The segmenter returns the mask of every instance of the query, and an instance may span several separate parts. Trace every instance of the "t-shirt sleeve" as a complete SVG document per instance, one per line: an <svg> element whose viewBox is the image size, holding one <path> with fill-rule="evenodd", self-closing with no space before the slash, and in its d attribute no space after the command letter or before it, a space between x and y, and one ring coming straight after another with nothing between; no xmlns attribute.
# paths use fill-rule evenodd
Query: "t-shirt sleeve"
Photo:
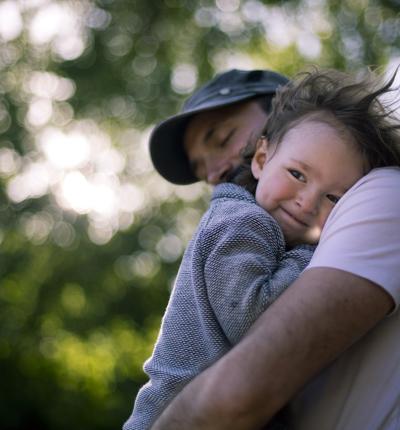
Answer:
<svg viewBox="0 0 400 430"><path fill-rule="evenodd" d="M350 190L343 196L330 215L322 233L320 242L307 269L318 267L327 267L343 270L367 279L377 284L387 291L393 298L397 307L400 302L400 169L395 168L375 169L363 178Z"/></svg>

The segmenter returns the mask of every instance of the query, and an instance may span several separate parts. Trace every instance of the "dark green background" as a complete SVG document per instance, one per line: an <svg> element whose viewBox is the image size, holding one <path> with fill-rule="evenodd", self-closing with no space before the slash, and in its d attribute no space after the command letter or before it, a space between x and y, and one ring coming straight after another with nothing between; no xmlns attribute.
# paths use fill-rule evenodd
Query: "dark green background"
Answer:
<svg viewBox="0 0 400 430"><path fill-rule="evenodd" d="M308 63L354 72L367 65L384 66L399 57L400 4L398 0L373 1L347 0L267 2L224 0L117 0L60 2L54 0L21 10L24 28L16 39L0 41L0 129L0 146L18 154L21 166L11 174L3 174L0 178L0 391L0 428L5 429L118 429L129 416L137 390L147 380L141 369L144 360L150 355L167 302L171 286L179 266L180 254L170 258L160 255L160 241L165 237L179 238L183 249L208 204L208 191L204 187L185 192L167 184L154 173L126 168L118 174L121 183L136 183L149 197L149 204L134 214L132 226L122 231L115 228L111 239L100 245L93 242L88 234L90 216L59 208L53 191L18 202L10 200L7 186L32 162L41 158L41 149L35 146L35 138L41 127L30 128L25 119L30 100L23 86L33 71L50 72L75 82L75 92L66 102L74 109L70 124L57 124L62 130L77 121L91 118L122 154L136 148L145 154L138 137L127 144L119 139L130 127L145 136L150 127L167 116L178 112L188 94L174 91L171 82L175 68L183 63L197 71L197 86L209 80L218 71L232 66L270 68L290 77ZM67 60L57 55L51 42L41 47L29 40L29 23L38 11L52 3L76 9L86 38L86 48L78 58ZM267 19L248 14L255 8L290 21L294 36L287 46L272 44ZM321 42L321 53L313 59L297 49L296 41L308 32ZM44 211L52 228L41 236L38 231L28 234L21 226L35 215L43 217ZM121 261L143 261L154 268L147 273L137 270L121 276ZM122 114L111 107L117 96L134 105L134 112ZM56 238L61 224L74 239L64 246ZM192 201L191 194L202 196Z"/></svg>

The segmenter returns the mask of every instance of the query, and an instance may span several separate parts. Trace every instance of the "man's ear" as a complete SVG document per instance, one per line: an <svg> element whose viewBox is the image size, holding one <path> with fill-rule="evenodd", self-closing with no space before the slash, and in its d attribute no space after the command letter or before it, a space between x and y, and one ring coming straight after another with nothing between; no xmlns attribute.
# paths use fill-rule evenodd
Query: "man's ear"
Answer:
<svg viewBox="0 0 400 430"><path fill-rule="evenodd" d="M254 156L252 160L251 167L252 173L255 179L259 179L261 173L267 160L268 148L268 139L264 138L260 138L258 142L256 147L256 151Z"/></svg>

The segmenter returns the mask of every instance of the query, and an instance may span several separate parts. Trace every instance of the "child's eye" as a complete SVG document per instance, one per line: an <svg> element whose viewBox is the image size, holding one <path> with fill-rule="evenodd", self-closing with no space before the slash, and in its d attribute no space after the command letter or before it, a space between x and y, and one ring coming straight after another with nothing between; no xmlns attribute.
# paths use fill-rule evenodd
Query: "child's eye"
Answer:
<svg viewBox="0 0 400 430"><path fill-rule="evenodd" d="M296 170L290 169L289 168L289 172L290 172L292 176L301 181L305 182L305 179L302 173Z"/></svg>
<svg viewBox="0 0 400 430"><path fill-rule="evenodd" d="M330 195L325 196L334 203L336 204L340 199L340 198L334 196L329 194Z"/></svg>

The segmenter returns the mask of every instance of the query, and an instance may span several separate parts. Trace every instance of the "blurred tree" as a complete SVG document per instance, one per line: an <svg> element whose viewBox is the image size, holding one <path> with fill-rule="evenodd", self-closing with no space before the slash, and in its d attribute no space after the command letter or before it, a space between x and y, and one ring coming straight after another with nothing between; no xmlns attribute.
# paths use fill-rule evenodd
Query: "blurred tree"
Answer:
<svg viewBox="0 0 400 430"><path fill-rule="evenodd" d="M308 63L354 71L367 65L386 66L399 58L399 0L366 1L308 0L295 1L217 0L9 0L0 2L0 356L2 373L0 380L0 425L2 429L21 429L39 426L43 429L119 429L130 413L136 393L146 379L140 367L150 354L183 251L208 205L209 190L202 183L187 187L173 187L154 173L146 151L149 133L153 124L179 111L188 94L219 72L231 68L269 68L290 76Z"/></svg>

